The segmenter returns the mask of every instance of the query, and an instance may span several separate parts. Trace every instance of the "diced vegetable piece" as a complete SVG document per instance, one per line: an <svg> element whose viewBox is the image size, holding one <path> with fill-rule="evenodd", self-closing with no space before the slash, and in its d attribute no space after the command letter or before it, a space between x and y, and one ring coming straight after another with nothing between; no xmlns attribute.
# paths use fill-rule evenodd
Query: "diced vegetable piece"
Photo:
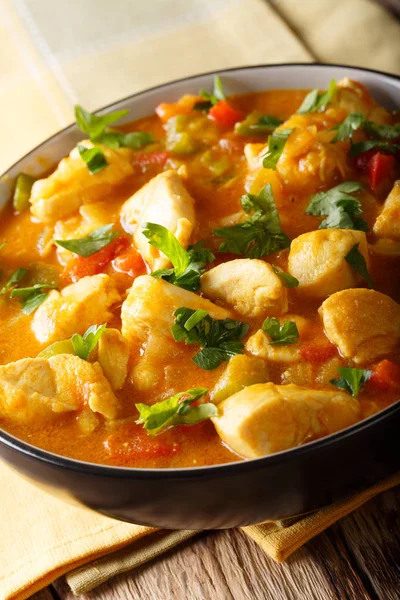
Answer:
<svg viewBox="0 0 400 600"><path fill-rule="evenodd" d="M311 343L309 344L305 344L300 347L300 354L303 359L314 364L324 363L337 354L337 351L335 346L331 344L315 344Z"/></svg>
<svg viewBox="0 0 400 600"><path fill-rule="evenodd" d="M24 173L20 173L17 178L13 199L13 207L16 212L20 213L29 208L29 201L33 184L35 182L35 178L31 176Z"/></svg>
<svg viewBox="0 0 400 600"><path fill-rule="evenodd" d="M84 277L101 273L106 266L129 246L129 242L127 238L123 236L119 236L110 243L97 252L86 258L79 256L73 258L69 260L65 267L63 275L65 280L75 282Z"/></svg>
<svg viewBox="0 0 400 600"><path fill-rule="evenodd" d="M146 431L139 425L130 424L128 428L126 427L117 432L113 433L105 440L104 445L105 449L112 459L117 459L123 464L125 460L128 462L133 459L138 459L151 461L160 458L166 458L171 457L181 450L179 444L165 442L148 436Z"/></svg>
<svg viewBox="0 0 400 600"><path fill-rule="evenodd" d="M134 156L133 163L141 167L154 166L163 166L166 162L170 155L168 151L162 152L139 153Z"/></svg>
<svg viewBox="0 0 400 600"><path fill-rule="evenodd" d="M385 180L385 179L389 177L393 170L395 162L394 156L381 153L382 152L378 152L369 160L368 171L369 183L372 190L376 190Z"/></svg>
<svg viewBox="0 0 400 600"><path fill-rule="evenodd" d="M189 128L190 122L190 118L185 115L178 115L168 120L166 127L167 138L166 143L168 149L178 155L184 155L191 154L199 150L201 144L190 132Z"/></svg>
<svg viewBox="0 0 400 600"><path fill-rule="evenodd" d="M235 128L235 133L245 136L264 136L269 134L283 122L283 121L271 115L265 115L258 111L253 111L241 122L236 123Z"/></svg>
<svg viewBox="0 0 400 600"><path fill-rule="evenodd" d="M64 340L55 342L43 350L38 354L37 358L42 358L47 359L58 354L75 354L74 348L72 344L71 339Z"/></svg>
<svg viewBox="0 0 400 600"><path fill-rule="evenodd" d="M124 252L119 255L112 261L112 265L114 269L118 272L125 273L131 277L136 277L146 273L146 266L140 253L131 247Z"/></svg>
<svg viewBox="0 0 400 600"><path fill-rule="evenodd" d="M384 391L396 391L400 390L400 365L390 360L384 359L377 364L372 370L372 374L368 383L368 387L375 388Z"/></svg>
<svg viewBox="0 0 400 600"><path fill-rule="evenodd" d="M195 105L200 99L199 96L191 95L184 95L178 102L174 103L162 103L157 106L155 110L156 113L163 123L165 123L170 119L178 115L190 114L192 112Z"/></svg>
<svg viewBox="0 0 400 600"><path fill-rule="evenodd" d="M212 401L217 404L228 397L238 392L245 387L258 383L263 383L269 380L269 374L267 365L265 361L261 359L244 355L235 355L229 362L224 372L216 384L210 396Z"/></svg>
<svg viewBox="0 0 400 600"><path fill-rule="evenodd" d="M217 157L210 149L200 156L200 162L209 169L212 174L216 177L218 177L225 173L231 166L231 163L226 155Z"/></svg>
<svg viewBox="0 0 400 600"><path fill-rule="evenodd" d="M239 121L243 120L243 113L235 109L225 100L220 100L218 103L211 107L209 112L209 116L213 119L222 127L226 128L230 128L234 126Z"/></svg>
<svg viewBox="0 0 400 600"><path fill-rule="evenodd" d="M362 153L355 157L355 163L356 169L362 173L367 173L370 160L374 156L376 152L374 149L371 149L367 151Z"/></svg>

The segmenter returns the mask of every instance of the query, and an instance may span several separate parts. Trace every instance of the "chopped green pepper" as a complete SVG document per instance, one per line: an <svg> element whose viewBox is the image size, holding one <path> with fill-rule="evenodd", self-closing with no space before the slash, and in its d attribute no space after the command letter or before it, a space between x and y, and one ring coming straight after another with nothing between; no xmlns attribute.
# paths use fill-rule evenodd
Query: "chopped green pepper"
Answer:
<svg viewBox="0 0 400 600"><path fill-rule="evenodd" d="M24 173L20 173L17 178L13 199L13 207L16 212L21 213L29 207L29 202L32 188L35 178L29 175Z"/></svg>
<svg viewBox="0 0 400 600"><path fill-rule="evenodd" d="M253 111L242 121L235 124L235 133L244 136L258 136L267 135L282 123L282 121L276 117L271 115L265 115L258 111Z"/></svg>
<svg viewBox="0 0 400 600"><path fill-rule="evenodd" d="M225 173L231 166L231 164L227 156L223 156L216 158L215 154L210 149L202 154L200 158L200 162L206 167L207 167L214 177L219 177Z"/></svg>
<svg viewBox="0 0 400 600"><path fill-rule="evenodd" d="M73 347L71 339L66 340L58 341L50 345L40 352L37 356L39 358L47 359L58 354L75 354L74 347Z"/></svg>

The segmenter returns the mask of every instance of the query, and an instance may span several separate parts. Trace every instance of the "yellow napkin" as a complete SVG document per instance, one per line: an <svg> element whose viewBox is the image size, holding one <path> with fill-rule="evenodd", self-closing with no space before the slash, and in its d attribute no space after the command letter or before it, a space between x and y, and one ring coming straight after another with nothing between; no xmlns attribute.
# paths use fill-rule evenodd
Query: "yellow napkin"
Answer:
<svg viewBox="0 0 400 600"><path fill-rule="evenodd" d="M54 0L0 0L0 110L3 142L0 148L0 172L41 141L73 120L72 105L78 102L91 110L152 85L199 72L260 63L328 61L364 66L400 74L400 25L385 10L369 0L259 0L215 0L211 3L200 0L152 0L147 3L129 0L90 0L58 3L54 11ZM67 580L75 593L84 592L117 573L133 568L188 538L196 532L157 532L153 529L122 523L67 505L43 493L0 465L0 599L22 600L68 571ZM347 502L318 512L297 522L271 523L244 529L273 559L282 560L312 537L374 495L400 482L399 475Z"/></svg>

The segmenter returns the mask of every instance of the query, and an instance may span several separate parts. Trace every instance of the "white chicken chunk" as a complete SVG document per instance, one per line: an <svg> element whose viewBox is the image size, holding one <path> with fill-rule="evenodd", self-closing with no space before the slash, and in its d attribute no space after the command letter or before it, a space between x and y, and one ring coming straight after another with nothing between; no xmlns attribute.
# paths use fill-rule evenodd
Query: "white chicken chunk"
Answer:
<svg viewBox="0 0 400 600"><path fill-rule="evenodd" d="M212 419L219 435L223 441L237 453L247 458L256 458L291 448L313 439L338 431L356 422L360 414L359 403L345 392L313 390L292 385L276 385L272 383L251 385L218 404L219 416Z"/></svg>
<svg viewBox="0 0 400 600"><path fill-rule="evenodd" d="M96 144L103 152L108 165L100 171L94 174L90 172L86 163L81 159L77 146L72 150L69 156L61 160L56 169L49 177L36 181L32 188L30 201L32 214L41 222L54 222L76 212L82 204L93 203L106 200L134 171L130 161L133 151L125 148L114 150L106 146ZM88 140L80 143L88 148L93 147L92 143Z"/></svg>
<svg viewBox="0 0 400 600"><path fill-rule="evenodd" d="M392 351L400 339L400 305L388 296L377 291L360 288L344 290L334 294L324 301L319 310L326 334L331 342L337 346L343 357L351 359L357 364L366 363Z"/></svg>
<svg viewBox="0 0 400 600"><path fill-rule="evenodd" d="M181 177L174 170L168 170L158 175L151 180L123 204L121 211L121 222L126 231L133 233L134 243L153 271L171 266L169 259L161 252L149 244L148 239L142 234L142 225L147 222L155 223L164 226L174 234L183 247L187 248L195 223L194 200L183 185Z"/></svg>
<svg viewBox="0 0 400 600"><path fill-rule="evenodd" d="M219 265L204 273L201 278L201 290L204 295L214 301L223 302L229 305L238 313L244 316L253 317L268 315L273 316L278 316L285 313L288 308L287 290L281 279L274 271L271 265L261 260L255 259L236 259Z"/></svg>
<svg viewBox="0 0 400 600"><path fill-rule="evenodd" d="M248 339L245 346L246 350L254 356L273 362L286 363L295 363L301 360L300 352L297 344L277 345L271 345L272 338L264 331L260 329ZM299 315L286 315L280 321L281 327L285 321L295 322L299 333L300 338L305 336L310 326L310 321Z"/></svg>
<svg viewBox="0 0 400 600"><path fill-rule="evenodd" d="M75 333L83 334L90 325L106 323L112 316L111 307L122 299L113 281L106 273L84 277L77 282L66 287L62 291L52 290L44 302L36 311L32 320L31 326L38 341L44 343L48 343L69 338Z"/></svg>
<svg viewBox="0 0 400 600"><path fill-rule="evenodd" d="M299 280L298 292L308 296L313 296L317 298L322 298L340 290L356 286L362 279L358 272L347 263L345 257L355 244L359 244L358 250L364 257L368 266L368 246L365 232L346 229L320 229L300 235L292 241L288 262L288 272Z"/></svg>
<svg viewBox="0 0 400 600"><path fill-rule="evenodd" d="M110 328L106 328L101 335L98 345L98 360L113 390L117 390L123 387L128 371L128 364L130 352L129 345L127 341L117 329Z"/></svg>
<svg viewBox="0 0 400 600"><path fill-rule="evenodd" d="M383 208L373 227L373 232L380 238L388 238L397 242L400 242L400 180L395 182L395 183L393 188L384 203Z"/></svg>
<svg viewBox="0 0 400 600"><path fill-rule="evenodd" d="M136 279L121 309L122 329L123 336L132 344L140 345L146 341L146 346L144 352L137 361L132 374L132 378L136 386L142 390L151 389L161 381L164 376L164 363L178 354L181 348L173 340L171 328L175 320L173 314L177 308L184 306L188 308L206 310L212 318L221 319L232 317L230 312L195 294L173 285L161 279L159 280L147 274Z"/></svg>
<svg viewBox="0 0 400 600"><path fill-rule="evenodd" d="M0 367L0 409L7 417L22 423L28 423L35 418L47 419L56 417L57 414L74 411L80 411L87 407L109 419L114 419L117 415L119 404L99 364L85 361L75 355L59 354L48 359L36 358L26 358Z"/></svg>
<svg viewBox="0 0 400 600"><path fill-rule="evenodd" d="M338 82L334 99L332 104L343 109L348 113L360 113L370 120L380 124L389 124L390 114L384 108L379 106L374 100L368 90L361 83L352 80L346 77Z"/></svg>

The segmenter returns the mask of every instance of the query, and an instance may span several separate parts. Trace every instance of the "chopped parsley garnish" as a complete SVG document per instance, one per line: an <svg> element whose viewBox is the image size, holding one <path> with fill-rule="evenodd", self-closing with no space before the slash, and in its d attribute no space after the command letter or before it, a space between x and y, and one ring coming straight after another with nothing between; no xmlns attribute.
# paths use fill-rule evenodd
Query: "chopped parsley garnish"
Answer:
<svg viewBox="0 0 400 600"><path fill-rule="evenodd" d="M268 137L268 149L266 153L263 157L263 164L262 162L264 168L270 168L276 171L276 166L288 138L293 131L293 129L283 129L274 132L273 134Z"/></svg>
<svg viewBox="0 0 400 600"><path fill-rule="evenodd" d="M258 195L246 194L242 196L241 203L244 210L247 214L254 213L245 221L229 227L215 229L212 234L225 239L219 247L218 252L229 252L250 258L258 258L263 257L290 246L290 240L281 230L279 215L274 199L271 185L267 183Z"/></svg>
<svg viewBox="0 0 400 600"><path fill-rule="evenodd" d="M160 250L169 258L173 265L173 268L165 269L160 269L151 273L152 276L159 279L161 278L181 288L194 292L198 290L200 286L200 278L204 271L206 264L212 262L215 258L212 252L208 249L204 247L204 242L200 242L191 247L186 251L171 231L161 225L153 223L144 223L143 233L151 245Z"/></svg>
<svg viewBox="0 0 400 600"><path fill-rule="evenodd" d="M221 79L219 75L215 75L213 81L213 92L211 93L203 89L199 90L199 94L203 99L203 101L197 102L194 107L195 110L205 110L207 111L221 100L225 100L226 98L223 88Z"/></svg>
<svg viewBox="0 0 400 600"><path fill-rule="evenodd" d="M349 152L349 156L356 156L374 148L390 154L397 153L400 149L400 144L394 144L386 141L376 140L366 140L368 141L359 142L352 145Z"/></svg>
<svg viewBox="0 0 400 600"><path fill-rule="evenodd" d="M130 112L127 110L122 110L109 113L102 115L98 115L89 112L79 105L75 105L74 109L76 121L79 128L83 133L87 134L90 139L94 140L104 133L106 127L115 123Z"/></svg>
<svg viewBox="0 0 400 600"><path fill-rule="evenodd" d="M228 361L234 354L243 354L243 345L240 341L248 331L249 326L248 324L230 319L219 320L211 318L206 311L200 309L196 310L185 307L180 307L174 312L175 322L171 329L174 339L178 342L185 341L186 344L194 344L199 345L202 349L192 359L201 369L210 370L217 368L224 361Z"/></svg>
<svg viewBox="0 0 400 600"><path fill-rule="evenodd" d="M365 122L365 117L360 113L350 113L340 125L337 125L332 128L337 130L336 136L332 141L333 144L339 141L344 141L352 138L354 132L362 126Z"/></svg>
<svg viewBox="0 0 400 600"><path fill-rule="evenodd" d="M274 273L278 275L282 281L285 287L288 288L298 287L299 283L299 280L293 276L285 272L275 265L271 264L272 270L273 268Z"/></svg>
<svg viewBox="0 0 400 600"><path fill-rule="evenodd" d="M84 335L76 334L72 335L71 341L75 354L85 361L96 346L101 336L106 328L106 323L100 326L94 325L88 328Z"/></svg>
<svg viewBox="0 0 400 600"><path fill-rule="evenodd" d="M336 379L330 380L330 383L354 396L352 397L357 397L361 390L372 375L372 371L355 368L350 368L338 367L338 371L341 377Z"/></svg>
<svg viewBox="0 0 400 600"><path fill-rule="evenodd" d="M319 111L320 112L324 111L326 107L333 99L335 95L336 91L336 82L332 79L328 88L327 92L320 93L318 89L315 89L308 93L303 102L296 113L300 114L305 114Z"/></svg>
<svg viewBox="0 0 400 600"><path fill-rule="evenodd" d="M258 111L254 111L247 116L243 121L236 123L234 129L235 133L245 136L265 135L275 130L283 121L272 115L264 115Z"/></svg>
<svg viewBox="0 0 400 600"><path fill-rule="evenodd" d="M78 144L77 148L82 159L86 164L91 174L95 174L105 168L108 164L108 163L103 152L99 147L95 146L89 148L85 146Z"/></svg>
<svg viewBox="0 0 400 600"><path fill-rule="evenodd" d="M55 240L56 244L78 255L86 258L97 252L114 240L119 234L118 232L112 230L114 224L107 224L93 231L83 238L67 240Z"/></svg>
<svg viewBox="0 0 400 600"><path fill-rule="evenodd" d="M210 403L199 404L196 406L191 406L192 403L198 400L208 393L208 390L204 388L193 388L183 392L178 393L162 401L156 403L152 405L140 404L135 405L139 412L140 418L135 422L143 425L149 435L153 436L163 432L172 427L180 425L193 425L218 415L218 409L214 404Z"/></svg>
<svg viewBox="0 0 400 600"><path fill-rule="evenodd" d="M271 339L270 345L284 345L297 343L299 336L298 328L294 321L285 321L281 327L280 323L278 319L271 317L267 317L262 325L262 329Z"/></svg>
<svg viewBox="0 0 400 600"><path fill-rule="evenodd" d="M18 297L22 302L22 312L25 314L30 314L44 302L48 295L48 293L42 290L55 289L59 286L49 283L37 283L32 286L23 288L15 287L12 291L10 295L11 298Z"/></svg>
<svg viewBox="0 0 400 600"><path fill-rule="evenodd" d="M24 268L19 268L15 271L14 271L5 284L1 289L0 292L1 295L5 294L11 289L20 281L23 279L28 272L28 270Z"/></svg>
<svg viewBox="0 0 400 600"><path fill-rule="evenodd" d="M393 140L400 137L400 123L393 125L381 125L372 121L367 120L364 124L364 128L369 135L385 140Z"/></svg>
<svg viewBox="0 0 400 600"><path fill-rule="evenodd" d="M345 257L346 262L353 268L367 281L369 288L374 289L364 256L358 249L360 243L356 243L351 249Z"/></svg>
<svg viewBox="0 0 400 600"><path fill-rule="evenodd" d="M358 216L362 213L361 204L359 200L350 195L360 191L364 188L360 182L348 181L340 184L324 192L318 193L312 196L311 200L306 209L307 214L315 216L327 216L319 225L318 229L331 228L339 228L368 231L368 227L366 222Z"/></svg>

